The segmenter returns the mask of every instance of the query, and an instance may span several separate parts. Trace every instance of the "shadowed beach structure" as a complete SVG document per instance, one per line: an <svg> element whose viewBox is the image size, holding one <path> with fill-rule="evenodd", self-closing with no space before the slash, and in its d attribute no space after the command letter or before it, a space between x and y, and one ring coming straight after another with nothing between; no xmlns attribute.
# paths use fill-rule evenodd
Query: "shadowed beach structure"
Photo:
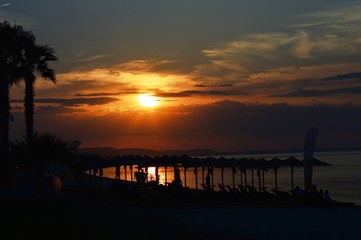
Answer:
<svg viewBox="0 0 361 240"><path fill-rule="evenodd" d="M312 157L317 129L310 129L314 139L306 137L304 161L291 157L283 160L276 158L269 160L264 159L212 157L198 158L186 155L160 156L155 157L135 155L117 156L107 160L97 155L76 153L81 141L73 141L70 145L51 134L39 134L34 130L35 96L36 73L46 79L56 82L55 70L49 67L49 63L57 60L54 50L47 45L39 45L31 31L26 31L20 26L5 21L0 24L1 38L0 57L0 153L2 161L0 165L0 190L1 234L4 239L184 239L335 239L344 238L350 240L361 239L360 207L348 202L341 202L327 198L312 182L312 166L326 166L330 165ZM24 106L26 134L13 142L9 142L10 102L10 90L12 86L25 84ZM278 169L289 168L291 191L284 191L279 188ZM305 171L305 190L293 185L293 176L294 167L303 167ZM274 176L274 188L270 189L265 186L265 171ZM194 171L196 186L193 190L186 178L188 171ZM231 170L232 185L224 185L224 170ZM104 177L104 168L114 168L115 178ZM165 169L165 184L160 184L158 173L159 168ZM149 168L155 168L155 176L152 180L148 178ZM221 172L221 182L215 181L214 174L217 170ZM173 181L167 181L167 169L172 169ZM237 172L241 177L241 181L234 179ZM143 105L149 106L153 104L144 101ZM17 99L11 103L20 103ZM124 179L120 179L123 171Z"/></svg>
<svg viewBox="0 0 361 240"><path fill-rule="evenodd" d="M227 159L223 157L219 158L210 157L204 158L193 158L185 155L179 156L172 156L154 157L130 155L126 156L116 156L109 160L103 159L95 155L80 154L78 159L79 163L83 167L81 176L77 185L87 188L100 190L126 198L135 203L148 206L156 205L181 206L217 205L232 206L339 206L350 206L354 204L325 199L323 193L316 189L306 194L297 186L293 186L293 167L303 166L303 161L290 157L284 160L276 159L267 160L263 159L233 158ZM292 187L290 191L277 188L277 169L283 167L290 167L290 180ZM165 176L167 180L167 169L174 169L173 181L160 184L157 177L152 180L148 179L148 168L165 169ZM272 169L275 177L275 187L267 191L264 182L266 169ZM233 169L233 187L223 185L223 172L225 168ZM190 188L187 184L187 177L186 172L194 170L196 181L201 184L202 188ZM100 169L113 167L115 171L115 179L105 178L100 175ZM221 169L222 175L222 183L213 182L213 173L214 169ZM235 179L234 175L237 170L243 174L240 185ZM329 166L330 164L314 159L314 166ZM136 177L140 173L145 176L142 181ZM124 179L119 179L121 171ZM202 174L198 173L198 169L202 169ZM247 175L248 170L249 179L247 184ZM182 181L179 175L184 175Z"/></svg>

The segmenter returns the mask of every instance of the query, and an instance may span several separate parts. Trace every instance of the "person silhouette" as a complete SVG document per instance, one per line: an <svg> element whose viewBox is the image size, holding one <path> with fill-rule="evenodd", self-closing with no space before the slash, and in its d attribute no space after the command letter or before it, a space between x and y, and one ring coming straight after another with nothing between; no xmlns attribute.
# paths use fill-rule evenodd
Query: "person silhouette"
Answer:
<svg viewBox="0 0 361 240"><path fill-rule="evenodd" d="M206 188L208 191L211 187L210 180L210 174L208 171L206 178Z"/></svg>
<svg viewBox="0 0 361 240"><path fill-rule="evenodd" d="M331 200L331 198L328 190L325 190L324 195L324 199L327 200Z"/></svg>
<svg viewBox="0 0 361 240"><path fill-rule="evenodd" d="M116 179L120 179L120 167L118 164L116 167L115 173Z"/></svg>

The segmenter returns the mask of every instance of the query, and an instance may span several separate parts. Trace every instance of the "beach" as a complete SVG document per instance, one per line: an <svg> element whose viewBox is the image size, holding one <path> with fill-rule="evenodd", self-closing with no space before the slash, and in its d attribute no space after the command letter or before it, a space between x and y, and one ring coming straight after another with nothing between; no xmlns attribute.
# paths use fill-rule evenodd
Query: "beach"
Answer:
<svg viewBox="0 0 361 240"><path fill-rule="evenodd" d="M215 201L200 202L199 200L189 199L191 189L174 195L157 195L157 191L147 194L129 191L130 182L120 181L110 177L114 174L114 168L105 169L105 177L82 175L81 179L89 180L93 177L92 184L93 188L85 185L81 188L68 187L64 186L60 195L47 196L12 194L2 194L0 208L4 221L2 228L4 236L8 236L12 239L34 238L39 239L137 239L212 239L216 240L231 239L259 240L268 239L284 240L288 239L305 240L328 239L340 239L357 240L361 239L361 207L356 200L356 206L348 205L298 205L283 203L274 204L262 202L248 202L243 205L234 201L219 202ZM358 164L359 155L338 155L333 166L315 168L315 181L322 186L334 186L334 196L341 192L343 186L348 186L351 190L357 187L358 182L353 177L357 172L354 167ZM284 172L280 171L280 179L286 189L289 181L287 168ZM352 190L352 198L334 199L338 201L355 202L351 199L359 200L359 191ZM188 183L192 185L193 172L189 170ZM340 160L348 167L340 171ZM298 181L301 182L302 171L298 170ZM232 175L228 174L226 179L230 182ZM269 185L272 185L272 172L270 179ZM224 195L218 192L215 196Z"/></svg>
<svg viewBox="0 0 361 240"><path fill-rule="evenodd" d="M361 174L361 151L347 152L338 151L340 152L316 152L315 157L324 162L331 164L331 166L314 166L313 171L313 183L320 189L329 190L332 199L344 202L351 202L361 206L361 183L358 178ZM291 152L289 153L257 154L249 155L241 155L223 156L227 158L238 158L247 157L256 159L263 158L269 160L275 157L282 159L286 159L291 156L303 160L303 153L299 152ZM278 170L278 187L283 191L289 191L291 188L291 175L289 167L283 167ZM304 187L304 177L303 166L294 167L294 186ZM274 171L271 169L265 173L265 184L268 191L275 187ZM194 169L188 169L187 174L187 188L196 189ZM232 169L226 168L224 171L224 185L233 187ZM220 168L214 168L214 175L215 190L220 191L218 185L222 180ZM115 174L115 167L104 168L104 177L114 180ZM165 185L165 168L159 167L159 175L160 183ZM128 165L127 172L127 177L124 176L125 172L122 166L120 178L131 180L131 171ZM155 167L148 169L148 180L155 180ZM174 172L173 168L167 168L168 183L174 179ZM198 168L198 189L202 189L202 173L201 168ZM242 183L239 169L235 174L235 182L236 186ZM252 178L250 168L247 170L248 184L252 185ZM254 186L258 187L258 179L254 171ZM184 183L184 175L182 171L181 179ZM245 185L245 178L243 174L243 183Z"/></svg>
<svg viewBox="0 0 361 240"><path fill-rule="evenodd" d="M4 236L10 236L6 239L21 239L34 237L38 239L216 239L251 239L255 240L268 239L298 239L302 240L325 239L340 239L357 240L361 239L361 210L360 206L352 207L263 207L204 206L170 207L139 205L120 197L101 195L93 195L89 193L73 193L70 195L59 198L33 198L14 196L1 198L1 210L3 219L2 230Z"/></svg>

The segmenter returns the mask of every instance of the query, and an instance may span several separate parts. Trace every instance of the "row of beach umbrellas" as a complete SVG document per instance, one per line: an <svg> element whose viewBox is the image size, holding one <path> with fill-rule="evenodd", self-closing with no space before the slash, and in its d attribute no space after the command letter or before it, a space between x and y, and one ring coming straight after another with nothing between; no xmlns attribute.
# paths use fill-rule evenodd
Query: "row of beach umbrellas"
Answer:
<svg viewBox="0 0 361 240"><path fill-rule="evenodd" d="M83 169L113 167L123 165L136 165L142 167L160 167L171 166L194 167L205 167L209 166L216 167L251 169L262 168L264 169L277 168L289 166L302 166L304 165L303 161L292 156L285 159L282 159L275 157L269 160L262 158L249 158L245 157L241 158L209 157L202 158L187 156L189 155L175 156L168 156L168 155L152 157L147 156L135 155L116 156L108 160L102 158L96 155L90 154L78 154L75 159L81 163ZM314 158L314 166L327 166L329 164Z"/></svg>

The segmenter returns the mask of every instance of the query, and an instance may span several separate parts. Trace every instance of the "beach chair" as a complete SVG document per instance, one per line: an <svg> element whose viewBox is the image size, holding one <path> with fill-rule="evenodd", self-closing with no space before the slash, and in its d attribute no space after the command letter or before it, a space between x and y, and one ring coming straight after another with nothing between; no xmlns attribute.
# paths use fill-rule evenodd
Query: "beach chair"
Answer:
<svg viewBox="0 0 361 240"><path fill-rule="evenodd" d="M224 186L219 183L218 182L218 187L219 187L221 192L228 192L225 188ZM227 187L228 187L228 186L227 185Z"/></svg>

